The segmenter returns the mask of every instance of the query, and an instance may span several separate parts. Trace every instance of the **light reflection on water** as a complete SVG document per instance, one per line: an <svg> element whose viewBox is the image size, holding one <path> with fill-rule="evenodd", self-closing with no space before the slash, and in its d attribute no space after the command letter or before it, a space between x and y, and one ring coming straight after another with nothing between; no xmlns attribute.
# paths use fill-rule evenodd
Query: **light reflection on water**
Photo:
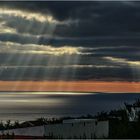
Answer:
<svg viewBox="0 0 140 140"><path fill-rule="evenodd" d="M29 120L42 117L52 117L73 116L77 116L89 114L96 114L96 113L104 110L105 111L122 107L124 107L123 103L126 102L133 102L135 99L140 98L140 94L111 94L103 93L105 94L97 93L99 94L91 93L67 93L61 92L57 93L53 92L7 92L1 92L0 95L0 120L21 120L19 121Z"/></svg>

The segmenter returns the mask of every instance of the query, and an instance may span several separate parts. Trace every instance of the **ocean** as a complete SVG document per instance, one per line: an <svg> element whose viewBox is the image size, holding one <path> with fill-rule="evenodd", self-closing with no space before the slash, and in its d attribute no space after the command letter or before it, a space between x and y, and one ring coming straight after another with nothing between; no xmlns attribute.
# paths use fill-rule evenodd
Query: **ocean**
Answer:
<svg viewBox="0 0 140 140"><path fill-rule="evenodd" d="M109 111L113 109L125 108L124 107L124 102L131 103L133 103L136 99L140 98L140 94L132 93L84 93L64 92L0 92L0 120L5 121L7 120L16 121L16 120L21 121L33 120L42 117L49 118L56 117L56 118L69 116L76 117L89 114L94 115L98 112L105 111Z"/></svg>

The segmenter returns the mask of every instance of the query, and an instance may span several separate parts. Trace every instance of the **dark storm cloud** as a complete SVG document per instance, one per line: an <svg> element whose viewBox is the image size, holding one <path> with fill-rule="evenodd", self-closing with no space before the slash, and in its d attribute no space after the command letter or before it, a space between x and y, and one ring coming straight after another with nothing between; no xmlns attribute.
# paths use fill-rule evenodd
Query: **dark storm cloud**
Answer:
<svg viewBox="0 0 140 140"><path fill-rule="evenodd" d="M75 2L55 1L51 2L49 1L23 2L18 2L0 2L0 79L3 80L90 80L94 79L103 80L117 80L140 81L140 77L139 73L140 67L140 39L139 35L140 29L140 2L117 1L115 2L107 1L109 2L98 2L93 1L87 2L83 1Z"/></svg>
<svg viewBox="0 0 140 140"><path fill-rule="evenodd" d="M63 67L57 68L35 68L35 69L31 67L20 68L16 67L18 68L11 68L1 69L1 76L0 74L1 80L40 80L67 80L65 81L74 80L105 80L107 81L118 80L122 81L124 79L128 81L139 81L140 77L134 77L131 68L129 70L128 67L124 68L87 68L83 69L65 68L61 68Z"/></svg>
<svg viewBox="0 0 140 140"><path fill-rule="evenodd" d="M139 29L140 18L139 13L140 15L140 10L139 6L134 6L128 5L124 3L120 2L105 2L100 3L100 1L97 6L92 3L93 4L83 7L81 7L73 14L75 18L79 20L79 24L77 27L77 24L71 24L69 27L65 25L66 26L63 26L61 25L56 28L56 34L60 35L61 36L68 36L75 37L79 36L81 37L100 36L120 36L139 35L140 27ZM135 3L137 4L138 3L139 5L139 2Z"/></svg>
<svg viewBox="0 0 140 140"><path fill-rule="evenodd" d="M64 20L68 18L74 16L72 15L73 11L77 11L77 8L85 7L86 4L86 7L90 5L92 5L90 4L94 2L87 2L83 1L82 3L82 1L78 2L79 1L75 2L77 1L74 2L70 1L67 2L63 1L52 1L54 2L48 1L45 2L41 1L42 2L37 1L33 2L34 1L29 1L28 3L24 2L20 1L22 2L18 2L14 1L16 2L1 2L1 5L4 6L11 8L24 9L31 11L36 12L48 13L49 10L50 14L51 12L53 16L59 20ZM97 5L95 1L94 4L95 5Z"/></svg>
<svg viewBox="0 0 140 140"><path fill-rule="evenodd" d="M59 35L57 36L72 37L81 37L102 36L128 36L139 35L140 27L139 28L140 20L140 2L116 2L97 2L93 1L87 2L67 2L63 1L59 2L45 2L40 2L3 2L2 5L19 9L25 9L29 11L36 12L41 12L44 14L48 14L48 12L52 14L54 18L61 21L70 19L73 20L78 20L79 22L68 24L70 25L58 25L55 30L54 34ZM34 31L30 31L30 33L34 33Z"/></svg>
<svg viewBox="0 0 140 140"><path fill-rule="evenodd" d="M69 37L83 37L112 36L131 36L131 37L140 35L139 34L140 28L139 26L140 22L140 2L120 2L122 1L116 2L97 2L93 1L87 2L67 2L63 1L59 2L52 1L54 2L45 1L47 2L41 2L36 2L3 2L2 1L1 6L6 6L19 9L22 9L34 12L40 12L44 14L48 14L49 13L56 19L60 21L64 21L69 19L73 20L77 20L77 22L73 22L67 25L57 25L53 34L58 36ZM36 32L36 28L40 27L39 23L34 22L36 23L32 23L34 28L34 30L30 27L29 33L33 34L37 34L40 32ZM21 24L17 24L17 27L18 31L21 32L26 32L26 29L19 27L18 26L29 24L27 21L22 21ZM48 30L46 30L47 26L47 24L41 34L47 34ZM14 27L14 23L7 23L9 26Z"/></svg>

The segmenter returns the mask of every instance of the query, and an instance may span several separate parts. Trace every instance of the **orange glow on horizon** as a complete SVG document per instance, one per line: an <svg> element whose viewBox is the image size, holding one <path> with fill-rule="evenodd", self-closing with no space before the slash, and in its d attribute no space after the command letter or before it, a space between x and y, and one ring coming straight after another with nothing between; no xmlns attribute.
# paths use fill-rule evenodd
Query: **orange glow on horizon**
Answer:
<svg viewBox="0 0 140 140"><path fill-rule="evenodd" d="M140 93L140 82L115 82L97 81L0 81L0 91L63 91L86 92L119 92L117 93L131 92Z"/></svg>

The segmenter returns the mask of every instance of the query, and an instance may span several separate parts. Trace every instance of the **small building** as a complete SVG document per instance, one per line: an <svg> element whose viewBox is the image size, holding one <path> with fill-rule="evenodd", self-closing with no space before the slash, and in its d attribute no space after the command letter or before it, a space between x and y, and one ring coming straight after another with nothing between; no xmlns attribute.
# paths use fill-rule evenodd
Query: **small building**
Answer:
<svg viewBox="0 0 140 140"><path fill-rule="evenodd" d="M102 138L107 138L109 134L109 122L107 121L98 121L94 119L72 119L68 120L64 120L63 123L59 124L45 125L45 133L44 135L48 138L56 138L63 139L61 138L68 139L81 139Z"/></svg>
<svg viewBox="0 0 140 140"><path fill-rule="evenodd" d="M11 138L12 135L14 138L45 138L69 139L82 139L101 138L107 138L109 134L109 121L98 121L95 119L68 119L70 120L65 120L61 123L44 125L40 126L36 126L30 127L13 129L0 131L0 136L3 138L5 138L5 136L11 136L7 138Z"/></svg>

